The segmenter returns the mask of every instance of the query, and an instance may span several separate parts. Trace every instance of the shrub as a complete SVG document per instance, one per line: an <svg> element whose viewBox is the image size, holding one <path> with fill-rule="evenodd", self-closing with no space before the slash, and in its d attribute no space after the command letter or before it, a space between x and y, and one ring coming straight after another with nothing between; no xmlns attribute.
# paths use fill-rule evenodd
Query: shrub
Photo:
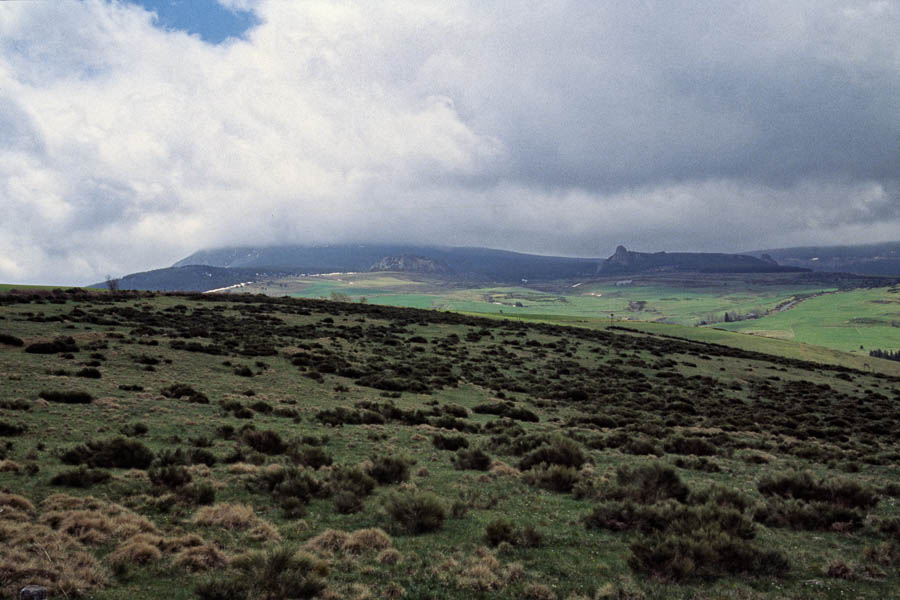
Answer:
<svg viewBox="0 0 900 600"><path fill-rule="evenodd" d="M188 470L184 466L176 465L166 465L168 466L155 467L148 470L147 474L150 481L155 485L175 489L183 487L192 481L192 477Z"/></svg>
<svg viewBox="0 0 900 600"><path fill-rule="evenodd" d="M333 499L335 510L341 514L353 514L359 512L363 509L363 498L352 491L344 489L339 491L334 494Z"/></svg>
<svg viewBox="0 0 900 600"><path fill-rule="evenodd" d="M485 540L488 545L492 546L496 546L504 542L515 545L517 539L517 535L515 527L509 520L500 518L490 522L485 528Z"/></svg>
<svg viewBox="0 0 900 600"><path fill-rule="evenodd" d="M675 454L703 456L711 456L717 454L717 449L713 444L702 438L694 437L673 436L666 440L664 444L664 451Z"/></svg>
<svg viewBox="0 0 900 600"><path fill-rule="evenodd" d="M754 520L771 527L784 527L801 530L836 531L856 530L862 526L863 516L856 510L828 503L814 501L809 503L798 500L773 499L756 508L753 516Z"/></svg>
<svg viewBox="0 0 900 600"><path fill-rule="evenodd" d="M541 465L523 473L523 480L528 484L543 489L554 492L567 493L572 491L579 479L579 474L574 468L557 465Z"/></svg>
<svg viewBox="0 0 900 600"><path fill-rule="evenodd" d="M73 337L58 337L50 342L39 342L30 344L25 348L25 352L37 354L72 353L80 351Z"/></svg>
<svg viewBox="0 0 900 600"><path fill-rule="evenodd" d="M823 479L816 482L810 473L804 471L774 475L766 475L758 483L758 489L761 494L810 501L826 502L847 508L871 509L879 502L878 494L874 490L864 487L855 481L842 479Z"/></svg>
<svg viewBox="0 0 900 600"><path fill-rule="evenodd" d="M21 347L24 345L24 341L17 337L10 334L0 333L0 344L3 344L17 347Z"/></svg>
<svg viewBox="0 0 900 600"><path fill-rule="evenodd" d="M329 473L328 487L331 492L335 494L342 492L350 492L359 497L365 497L371 494L377 484L376 480L361 469L357 467L339 466Z"/></svg>
<svg viewBox="0 0 900 600"><path fill-rule="evenodd" d="M490 467L492 462L491 457L481 450L477 449L470 450L464 449L460 449L455 456L453 462L456 469L463 470L472 470L487 471Z"/></svg>
<svg viewBox="0 0 900 600"><path fill-rule="evenodd" d="M201 392L195 390L189 385L176 383L161 390L161 394L166 397L174 399L183 399L191 403L208 404L209 400L207 396Z"/></svg>
<svg viewBox="0 0 900 600"><path fill-rule="evenodd" d="M139 437L145 435L149 430L148 426L143 423L139 422L137 423L127 424L122 426L120 429L121 433L129 437Z"/></svg>
<svg viewBox="0 0 900 600"><path fill-rule="evenodd" d="M63 463L73 465L84 464L90 467L101 468L146 469L154 461L154 453L140 442L120 437L104 441L91 441L86 444L77 446L63 452L60 457Z"/></svg>
<svg viewBox="0 0 900 600"><path fill-rule="evenodd" d="M215 488L212 483L206 482L194 483L186 485L180 489L180 496L192 504L201 505L210 505L215 502L216 492Z"/></svg>
<svg viewBox="0 0 900 600"><path fill-rule="evenodd" d="M409 491L392 495L386 501L386 511L398 525L408 533L413 534L419 534L441 529L446 516L446 511L442 503L432 494Z"/></svg>
<svg viewBox="0 0 900 600"><path fill-rule="evenodd" d="M648 574L657 579L674 582L697 578L715 577L727 574L782 575L789 570L789 562L785 556L775 551L762 551L746 539L738 538L716 530L701 529L691 534L658 534L640 538L631 544L628 564L636 572Z"/></svg>
<svg viewBox="0 0 900 600"><path fill-rule="evenodd" d="M287 445L276 431L266 430L258 431L249 429L244 431L242 438L245 443L256 451L264 454L273 455L283 454L287 449Z"/></svg>
<svg viewBox="0 0 900 600"><path fill-rule="evenodd" d="M98 369L90 367L86 367L88 368L83 368L76 372L74 376L80 377L98 379L102 377L101 373Z"/></svg>
<svg viewBox="0 0 900 600"><path fill-rule="evenodd" d="M39 397L49 402L72 404L87 404L93 402L93 396L86 392L82 391L50 391L44 390L39 393Z"/></svg>
<svg viewBox="0 0 900 600"><path fill-rule="evenodd" d="M273 550L252 552L236 557L225 574L219 574L202 582L195 588L195 592L200 600L227 600L246 599L273 600L313 598L323 592L327 586L328 569L326 563L305 552L300 552L288 547L281 547Z"/></svg>
<svg viewBox="0 0 900 600"><path fill-rule="evenodd" d="M9 423L5 421L0 421L0 436L17 436L22 434L26 432L27 428L25 425Z"/></svg>
<svg viewBox="0 0 900 600"><path fill-rule="evenodd" d="M397 456L383 455L370 457L371 464L367 466L366 473L376 480L379 484L386 485L408 481L410 468L416 462L408 458Z"/></svg>
<svg viewBox="0 0 900 600"><path fill-rule="evenodd" d="M296 448L292 448L290 452L290 457L294 463L314 469L318 469L324 466L330 466L333 461L332 457L320 447L314 446L303 445Z"/></svg>
<svg viewBox="0 0 900 600"><path fill-rule="evenodd" d="M438 449L455 451L464 448L468 448L469 444L468 440L463 436L446 436L439 434L432 437L432 443L434 447Z"/></svg>
<svg viewBox="0 0 900 600"><path fill-rule="evenodd" d="M620 448L621 451L625 453L638 456L649 455L662 456L664 453L657 445L650 441L642 438L633 438L624 443Z"/></svg>
<svg viewBox="0 0 900 600"><path fill-rule="evenodd" d="M78 469L63 471L52 477L50 481L51 485L78 488L86 488L95 485L107 482L111 479L111 475L106 471L94 469L88 469L82 466Z"/></svg>
<svg viewBox="0 0 900 600"><path fill-rule="evenodd" d="M584 452L578 443L568 438L555 437L548 443L539 447L525 455L518 466L522 470L526 470L542 463L553 464L579 468L585 463L586 459Z"/></svg>
<svg viewBox="0 0 900 600"><path fill-rule="evenodd" d="M657 463L632 468L624 466L618 468L616 474L616 484L610 490L604 491L603 495L608 499L615 500L630 500L643 504L650 504L667 499L672 499L682 502L686 500L690 491L688 487L682 483L677 473L673 468Z"/></svg>

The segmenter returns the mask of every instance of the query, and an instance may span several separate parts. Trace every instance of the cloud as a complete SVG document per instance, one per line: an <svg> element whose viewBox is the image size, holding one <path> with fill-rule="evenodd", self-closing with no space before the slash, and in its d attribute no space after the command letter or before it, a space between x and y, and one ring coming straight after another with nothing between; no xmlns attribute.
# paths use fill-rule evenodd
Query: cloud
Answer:
<svg viewBox="0 0 900 600"><path fill-rule="evenodd" d="M0 3L0 212L0 281L82 283L168 264L201 247L240 244L390 241L476 245L579 255L608 255L618 242L641 250L743 250L800 243L844 243L895 238L900 219L897 142L900 137L900 12L894 2L675 2L653 5L555 0L544 3L219 0L229 10L253 10L259 23L241 38L214 46L183 32L157 29L151 14L129 3L88 0L81 2Z"/></svg>

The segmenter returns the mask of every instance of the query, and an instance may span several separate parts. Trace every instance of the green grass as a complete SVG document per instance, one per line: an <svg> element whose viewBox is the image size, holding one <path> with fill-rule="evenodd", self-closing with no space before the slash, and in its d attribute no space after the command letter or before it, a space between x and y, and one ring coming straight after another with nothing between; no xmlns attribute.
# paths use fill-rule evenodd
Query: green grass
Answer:
<svg viewBox="0 0 900 600"><path fill-rule="evenodd" d="M828 294L806 300L789 310L757 320L724 324L720 325L726 329L816 345L867 356L869 351L878 348L895 350L900 348L900 293L889 288L876 288L845 291L833 294Z"/></svg>
<svg viewBox="0 0 900 600"><path fill-rule="evenodd" d="M620 321L647 333L606 331L607 319L522 313L518 323L494 314L491 320L437 311L406 311L383 306L292 300L267 303L241 296L101 296L59 304L0 296L0 330L31 342L72 335L81 348L71 356L30 354L20 347L0 345L0 421L28 428L0 438L2 452L19 470L0 469L0 489L26 497L39 508L13 525L53 523L39 504L53 493L101 498L147 518L163 538L196 533L229 556L278 545L221 527L197 525L192 518L201 507L177 493L170 506L159 503L170 492L153 487L143 470L107 469L113 480L86 490L51 486L50 478L69 467L59 460L63 451L84 442L118 436L125 425L141 421L150 430L138 439L154 452L191 448L193 438L207 437L219 462L211 468L191 467L194 479L215 484L217 502L245 502L278 531L284 543L299 546L329 528L350 531L377 526L389 532L403 561L395 565L378 561L377 553L322 555L330 563L329 586L334 598L385 597L392 583L404 588L407 598L523 598L528 585L547 585L558 598L606 591L638 598L885 598L900 584L896 564L867 572L865 549L888 541L876 524L900 516L895 499L879 491L887 484L899 484L895 380L876 372L842 372L832 367L743 351L790 343L710 329ZM564 436L574 441L588 459L578 478L598 494L611 490L618 468L691 458L668 453L659 458L628 454L626 441L644 440L661 447L677 436L699 437L714 441L716 473L678 467L677 476L695 492L715 483L743 493L754 505L765 501L756 484L767 473L802 469L827 478L849 478L880 494L864 525L853 532L793 530L756 524L754 545L787 554L793 569L781 578L736 574L667 583L630 569L627 557L640 532L586 529L580 521L603 499L531 487L514 468L522 458L506 448L499 417L473 408L505 402L537 414L540 422L518 422L526 435ZM256 455L241 438L225 439L216 432L223 425L276 431L290 443L305 436L328 437L324 449L338 466L364 466L373 454L395 453L416 459L409 482L376 487L357 514L340 514L329 497L309 500L304 519L286 517L275 497L223 461L238 448L262 471L292 464L288 455ZM83 598L188 599L201 576L177 567L173 554L114 573L111 554L128 536L114 531L106 541L77 543L98 560L108 584L85 592ZM383 508L390 495L412 489L436 494L448 508L457 501L468 506L433 534L409 535L395 527ZM354 411L359 403L392 403L402 411L425 411L427 422L415 424L393 418L382 424L324 426L316 415L340 407ZM430 440L436 434L459 435L510 467L490 473L454 469L452 452L435 449ZM502 517L543 532L544 546L483 550L485 525ZM425 382L430 389L389 399L358 374L341 376L341 360L366 374L393 378L399 388ZM96 401L78 406L39 401L44 390L87 390ZM466 408L468 433L444 429L434 411L449 404ZM160 391L176 383L187 384L209 397L209 405L167 398ZM823 568L835 558L852 564L861 577L852 581L824 577ZM219 346L224 354L212 355L173 349L173 340ZM227 408L232 402L248 407L262 402L281 413L250 408L250 418L239 418ZM98 361L101 379L78 378L74 373L91 361ZM522 287L488 290L538 304ZM710 345L729 336L747 342L743 350ZM277 354L253 354L252 344L273 344ZM145 355L160 360L150 371L136 359ZM50 571L63 569L69 554L56 556ZM8 594L25 580L0 580ZM747 462L747 455L767 455L768 465ZM237 376L235 366L249 366L255 376ZM697 339L692 342L660 337L672 333ZM310 474L327 482L328 468ZM143 391L122 390L121 386L143 386ZM0 545L0 564L10 549ZM600 426L585 417L605 418Z"/></svg>

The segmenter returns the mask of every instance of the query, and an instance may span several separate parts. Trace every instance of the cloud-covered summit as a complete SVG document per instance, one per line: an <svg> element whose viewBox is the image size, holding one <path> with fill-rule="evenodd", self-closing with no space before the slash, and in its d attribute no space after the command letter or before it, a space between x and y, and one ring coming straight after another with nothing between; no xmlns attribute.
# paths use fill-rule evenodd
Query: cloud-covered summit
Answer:
<svg viewBox="0 0 900 600"><path fill-rule="evenodd" d="M605 257L619 242L640 250L744 250L769 246L882 240L900 238L900 10L897 3L848 1L607 3L587 2L372 2L220 0L227 8L253 11L258 24L241 37L210 45L196 35L160 28L152 13L130 3L89 0L82 2L0 2L0 212L0 281L80 283L167 264L203 246L275 243L395 242L490 246L525 251Z"/></svg>

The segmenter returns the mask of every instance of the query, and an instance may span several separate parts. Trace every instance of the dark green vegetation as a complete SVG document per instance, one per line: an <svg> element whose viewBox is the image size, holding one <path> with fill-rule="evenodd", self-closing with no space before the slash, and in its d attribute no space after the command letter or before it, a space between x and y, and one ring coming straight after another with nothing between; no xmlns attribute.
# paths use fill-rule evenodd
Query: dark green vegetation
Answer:
<svg viewBox="0 0 900 600"><path fill-rule="evenodd" d="M623 329L589 329L370 305L252 296L46 293L0 295L0 332L17 342L0 344L0 580L4 595L29 582L48 583L60 597L115 598L561 598L887 598L900 586L900 442L900 378Z"/></svg>

